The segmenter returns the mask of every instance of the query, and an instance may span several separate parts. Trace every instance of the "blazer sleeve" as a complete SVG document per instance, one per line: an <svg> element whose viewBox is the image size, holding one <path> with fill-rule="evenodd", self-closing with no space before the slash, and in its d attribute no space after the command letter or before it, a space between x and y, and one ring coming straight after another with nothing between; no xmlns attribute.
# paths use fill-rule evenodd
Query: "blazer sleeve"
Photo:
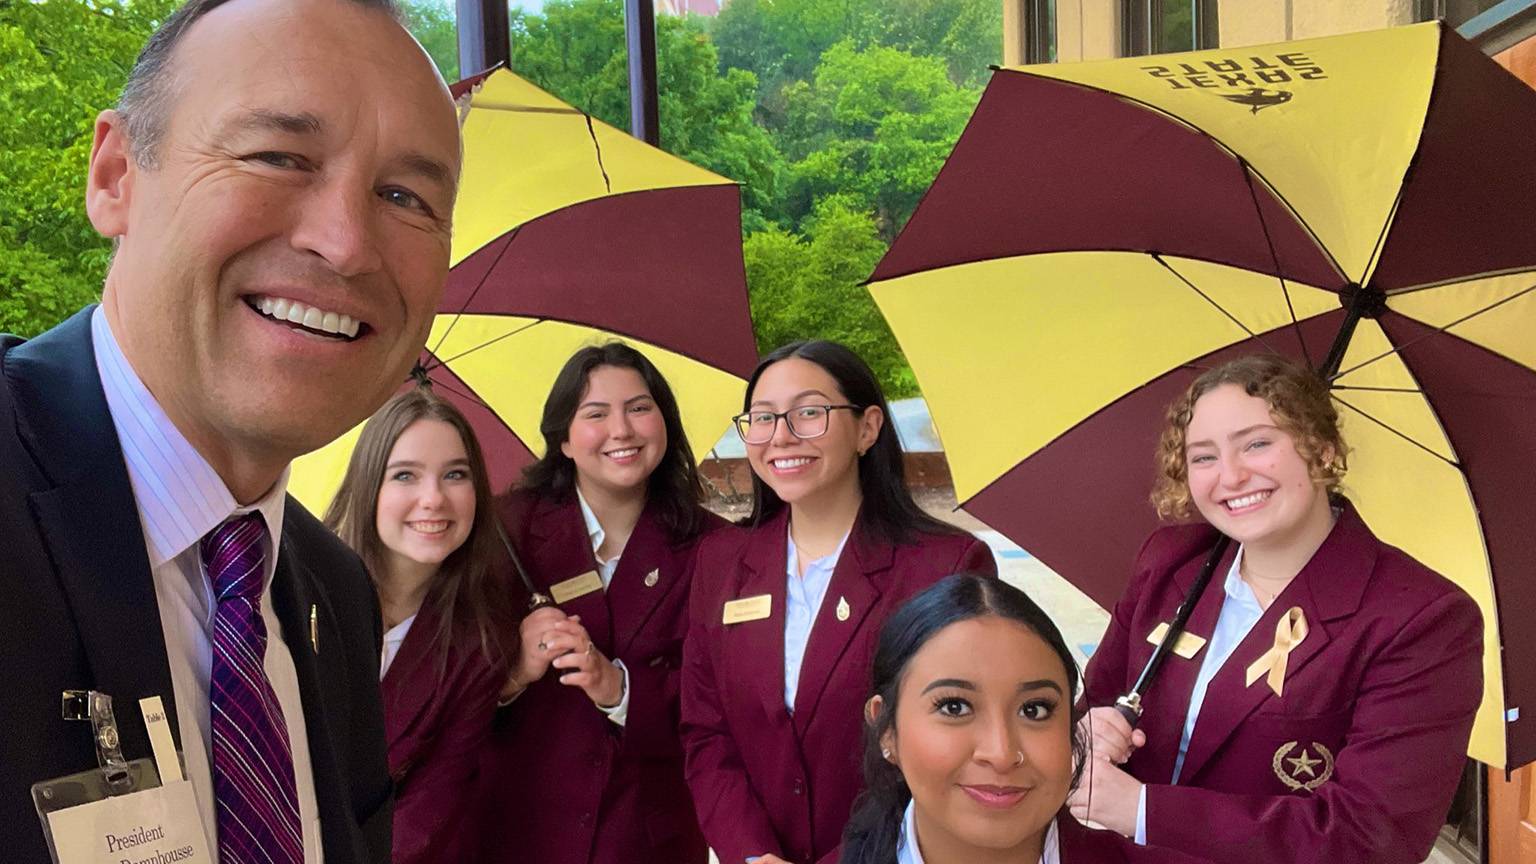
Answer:
<svg viewBox="0 0 1536 864"><path fill-rule="evenodd" d="M1348 861L1363 864L1422 861L1427 855L1447 811L1461 773L1472 723L1481 695L1482 622L1478 607L1457 589L1427 604L1396 632L1373 659L1361 685L1344 745L1336 756L1334 776L1309 795L1238 795L1174 785L1146 786L1148 843L1214 859L1276 862ZM1212 831L1211 825L1233 826L1230 830Z"/></svg>
<svg viewBox="0 0 1536 864"><path fill-rule="evenodd" d="M480 809L472 799L478 767L490 732L502 675L500 671L475 655L474 660L464 660L464 673L449 677L438 690L448 701L440 713L445 722L429 744L430 748L399 784L394 819L393 864L432 864L436 862L469 860L469 843L478 841L480 832L475 817Z"/></svg>
<svg viewBox="0 0 1536 864"><path fill-rule="evenodd" d="M783 854L765 807L752 787L740 750L727 724L711 654L709 622L716 613L713 586L695 584L690 604L690 630L685 640L681 695L681 731L685 760L685 773L703 834L723 864L742 864L748 855ZM707 568L698 568L697 573L715 572ZM707 545L700 545L701 561Z"/></svg>

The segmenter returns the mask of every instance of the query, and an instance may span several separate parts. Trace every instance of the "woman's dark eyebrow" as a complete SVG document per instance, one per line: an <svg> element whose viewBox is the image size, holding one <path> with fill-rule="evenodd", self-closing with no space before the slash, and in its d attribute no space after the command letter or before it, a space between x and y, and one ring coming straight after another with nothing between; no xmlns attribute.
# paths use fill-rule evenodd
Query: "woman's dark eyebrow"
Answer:
<svg viewBox="0 0 1536 864"><path fill-rule="evenodd" d="M1041 679L1037 680L1022 682L1019 686L1018 691L1022 693L1025 692L1043 689L1053 690L1059 694L1063 694L1064 692L1060 684L1054 680L1048 679Z"/></svg>
<svg viewBox="0 0 1536 864"><path fill-rule="evenodd" d="M925 694L933 690L946 687L965 690L974 691L978 688L971 682L963 679L946 678L944 679L938 679L932 682L923 689L922 693Z"/></svg>
<svg viewBox="0 0 1536 864"><path fill-rule="evenodd" d="M831 398L821 391L814 389L810 389L801 392L792 397L789 401L792 405L802 399L809 396L817 396L826 399L830 402ZM772 407L769 400L761 399L753 401L752 406L763 405Z"/></svg>

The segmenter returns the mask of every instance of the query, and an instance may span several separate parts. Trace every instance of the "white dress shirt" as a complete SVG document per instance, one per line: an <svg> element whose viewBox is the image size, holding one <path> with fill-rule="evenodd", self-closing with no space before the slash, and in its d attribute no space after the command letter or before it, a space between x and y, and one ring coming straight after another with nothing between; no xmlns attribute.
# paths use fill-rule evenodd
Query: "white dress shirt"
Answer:
<svg viewBox="0 0 1536 864"><path fill-rule="evenodd" d="M177 429L131 367L115 339L101 307L92 316L92 336L97 369L124 458L146 544L174 692L177 722L187 776L191 781L209 843L217 846L216 812L211 771L211 632L215 610L214 590L201 562L199 540L231 516L260 511L269 530L264 545L262 614L269 637L263 665L285 719L293 758L306 864L322 862L318 814L303 711L295 668L271 605L271 582L282 531L287 470L267 494L251 506L240 506L215 471Z"/></svg>
<svg viewBox="0 0 1536 864"><path fill-rule="evenodd" d="M605 561L599 556L598 552L606 538L605 530L578 489L575 491L595 560L598 565L598 572L605 592L609 587L622 555L622 550ZM629 702L629 675L625 663L615 658L610 660L622 675L622 694L619 703L611 707L596 706L614 723L621 726L626 725Z"/></svg>
<svg viewBox="0 0 1536 864"><path fill-rule="evenodd" d="M406 638L417 615L413 614L392 627L383 634L380 670L379 677L382 682Z"/></svg>
<svg viewBox="0 0 1536 864"><path fill-rule="evenodd" d="M925 864L917 839L914 810L914 801L909 800L902 821L898 841L896 864ZM1055 819L1051 819L1043 843L1039 864L1060 864L1059 837Z"/></svg>

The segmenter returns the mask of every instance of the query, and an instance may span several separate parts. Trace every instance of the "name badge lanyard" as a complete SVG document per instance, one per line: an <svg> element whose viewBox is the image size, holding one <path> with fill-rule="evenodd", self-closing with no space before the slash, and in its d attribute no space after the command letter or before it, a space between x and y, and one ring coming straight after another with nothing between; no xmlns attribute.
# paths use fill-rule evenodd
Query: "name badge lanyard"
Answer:
<svg viewBox="0 0 1536 864"><path fill-rule="evenodd" d="M1156 647L1132 689L1127 693L1118 697L1113 705L1134 729L1138 724L1143 712L1142 700L1159 672L1164 660L1178 642L1194 609L1209 584L1214 570L1230 544L1230 537L1220 534L1207 557L1198 576L1170 622L1167 633Z"/></svg>

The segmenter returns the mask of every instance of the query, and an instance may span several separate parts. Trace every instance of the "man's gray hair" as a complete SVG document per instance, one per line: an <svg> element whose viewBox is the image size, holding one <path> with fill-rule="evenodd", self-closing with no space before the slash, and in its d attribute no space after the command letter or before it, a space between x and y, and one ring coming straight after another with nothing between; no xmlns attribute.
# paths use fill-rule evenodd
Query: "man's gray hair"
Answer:
<svg viewBox="0 0 1536 864"><path fill-rule="evenodd" d="M148 170L156 167L160 142L175 94L169 58L192 24L207 13L232 0L189 0L172 13L152 35L138 56L125 85L116 109L124 119L132 153L139 166ZM404 22L402 12L396 0L349 0L359 5L385 12L398 22Z"/></svg>

